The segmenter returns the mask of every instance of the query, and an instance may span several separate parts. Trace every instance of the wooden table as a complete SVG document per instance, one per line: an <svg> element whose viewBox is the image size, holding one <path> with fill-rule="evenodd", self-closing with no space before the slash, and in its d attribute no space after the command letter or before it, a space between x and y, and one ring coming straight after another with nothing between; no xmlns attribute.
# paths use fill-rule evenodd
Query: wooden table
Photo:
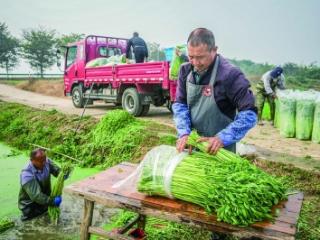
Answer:
<svg viewBox="0 0 320 240"><path fill-rule="evenodd" d="M303 200L303 194L300 192L289 196L287 201L279 204L274 207L279 209L279 214L273 223L269 222L259 222L245 228L235 226L217 221L216 215L209 215L200 207L180 200L176 200L160 197L150 197L136 191L135 183L131 180L125 187L117 188L112 188L112 185L127 177L135 170L137 165L126 163L122 163L94 176L65 187L65 192L84 198L84 213L81 228L80 236L82 240L86 240L90 238L90 234L95 234L113 239L132 239L127 236L122 234L130 228L134 223L138 222L140 227L144 227L145 216L152 216L168 220L191 225L207 229L211 231L227 233L231 233L237 236L254 236L262 239L283 240L295 239L296 226ZM94 203L98 203L105 206L125 209L139 213L139 217L118 232L113 231L108 232L100 228L91 226L92 222Z"/></svg>

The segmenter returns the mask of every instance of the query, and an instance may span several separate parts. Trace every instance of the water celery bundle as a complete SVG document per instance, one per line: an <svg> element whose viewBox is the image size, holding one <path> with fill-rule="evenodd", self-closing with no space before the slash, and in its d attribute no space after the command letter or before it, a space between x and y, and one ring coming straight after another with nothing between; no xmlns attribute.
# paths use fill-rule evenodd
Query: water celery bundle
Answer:
<svg viewBox="0 0 320 240"><path fill-rule="evenodd" d="M0 233L1 233L13 227L14 227L15 224L13 220L8 218L9 217L3 217L5 218L1 218L0 221Z"/></svg>
<svg viewBox="0 0 320 240"><path fill-rule="evenodd" d="M185 153L181 154L174 153L175 148L167 146L167 151L163 146L149 155L142 163L142 168L140 178L138 184L138 190L149 195L154 195L167 196L187 201L201 206L209 213L215 213L219 221L241 226L247 226L255 222L272 218L271 211L272 206L285 198L286 189L280 181L269 175L246 160L224 149L220 149L216 155L210 155L206 153L206 143L197 143L199 136L195 133L191 133L188 143L200 150L189 155Z"/></svg>
<svg viewBox="0 0 320 240"><path fill-rule="evenodd" d="M52 190L50 197L53 199L58 196L61 196L62 194L63 189L64 185L65 177L67 175L72 171L72 167L71 163L67 163L62 166L62 167L55 183ZM49 206L48 209L48 213L51 220L53 222L57 223L58 220L60 215L60 208L56 206Z"/></svg>

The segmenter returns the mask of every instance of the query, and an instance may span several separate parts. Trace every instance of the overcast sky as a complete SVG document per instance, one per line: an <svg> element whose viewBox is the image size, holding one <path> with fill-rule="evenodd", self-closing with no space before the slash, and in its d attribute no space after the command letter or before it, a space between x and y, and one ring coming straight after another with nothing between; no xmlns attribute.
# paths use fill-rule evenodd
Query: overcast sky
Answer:
<svg viewBox="0 0 320 240"><path fill-rule="evenodd" d="M148 1L120 0L116 1L102 0L44 0L0 0L0 22L5 22L13 35L20 37L22 29L29 29L43 26L49 29L54 29L61 34L77 33L105 35L130 38L133 31L138 31L146 41L160 43L162 47L169 47L178 44L185 43L189 33L196 27L206 27L214 32L220 53L229 58L248 59L258 62L266 62L276 64L282 64L286 62L293 62L301 64L309 64L316 61L320 65L320 0L217 0L168 0ZM26 66L22 63L18 71L27 72Z"/></svg>

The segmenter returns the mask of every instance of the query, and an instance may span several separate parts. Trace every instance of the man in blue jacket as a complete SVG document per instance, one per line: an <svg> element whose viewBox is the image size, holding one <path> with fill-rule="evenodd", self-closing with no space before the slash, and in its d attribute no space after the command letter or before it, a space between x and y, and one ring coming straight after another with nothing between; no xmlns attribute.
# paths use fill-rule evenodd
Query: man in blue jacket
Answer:
<svg viewBox="0 0 320 240"><path fill-rule="evenodd" d="M20 188L18 204L19 208L22 212L21 219L24 221L38 216L46 212L49 205L55 206L59 206L62 200L60 195L54 198L50 197L51 192L51 188L50 173L56 177L57 177L61 169L53 163L50 159L47 159L44 149L39 148L32 151L30 155L30 160L27 166L21 171L20 178L20 182L21 186Z"/></svg>
<svg viewBox="0 0 320 240"><path fill-rule="evenodd" d="M195 128L201 137L201 141L208 141L208 153L215 154L222 147L234 152L236 152L235 143L245 136L249 129L255 126L257 119L257 110L255 106L253 94L250 89L250 84L243 73L237 68L229 63L225 58L218 54L213 33L209 30L204 28L197 28L190 33L187 44L189 59L189 63L182 64L179 73L176 100L173 105L174 119L178 133L177 150L181 152L185 149L190 131Z"/></svg>
<svg viewBox="0 0 320 240"><path fill-rule="evenodd" d="M130 57L130 52L132 47L135 58L135 62L138 63L142 63L147 60L148 56L148 50L147 46L145 42L139 35L136 31L135 33L134 31L133 36L131 39L129 39L126 50L126 58L129 59Z"/></svg>

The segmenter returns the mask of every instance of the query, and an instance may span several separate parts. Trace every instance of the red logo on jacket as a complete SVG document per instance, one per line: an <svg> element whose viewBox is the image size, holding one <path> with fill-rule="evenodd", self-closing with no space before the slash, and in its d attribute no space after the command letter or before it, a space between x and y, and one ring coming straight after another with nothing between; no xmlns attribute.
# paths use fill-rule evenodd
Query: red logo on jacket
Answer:
<svg viewBox="0 0 320 240"><path fill-rule="evenodd" d="M211 96L213 93L213 87L209 85L207 85L203 87L202 90L202 95L203 95L207 97Z"/></svg>

